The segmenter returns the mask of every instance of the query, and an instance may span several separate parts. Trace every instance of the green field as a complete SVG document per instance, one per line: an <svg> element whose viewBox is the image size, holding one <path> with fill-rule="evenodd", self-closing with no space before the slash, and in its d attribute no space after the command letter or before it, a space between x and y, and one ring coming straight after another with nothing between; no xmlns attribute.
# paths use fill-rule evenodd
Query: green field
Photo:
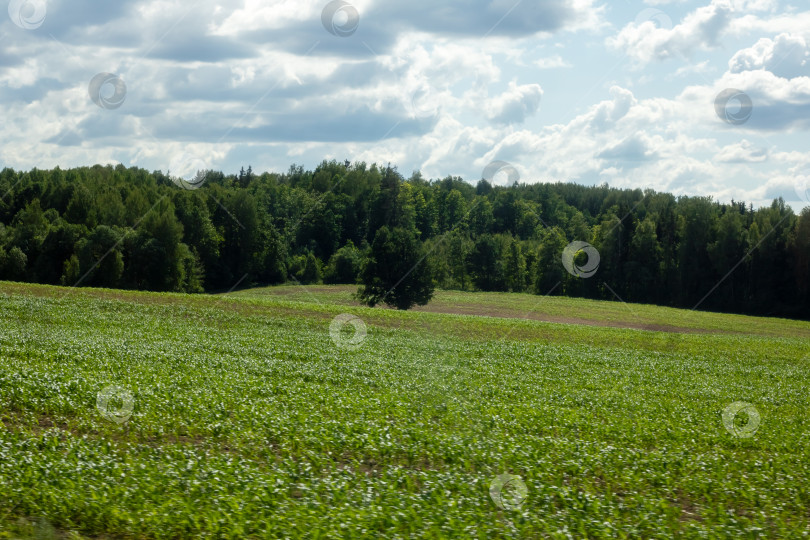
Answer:
<svg viewBox="0 0 810 540"><path fill-rule="evenodd" d="M810 531L810 323L531 295L440 292L428 307L409 312L359 307L347 287L275 287L216 296L143 293L0 283L0 537L90 537L113 538L245 537L534 538L798 537ZM506 473L519 476L526 487L524 498L505 488L500 507L489 494L493 478ZM362 319L368 333L362 342L349 326L330 336L330 322L344 312ZM727 430L722 412L735 401L753 404L760 418L739 413ZM131 417L120 394L103 407L110 386L131 392Z"/></svg>

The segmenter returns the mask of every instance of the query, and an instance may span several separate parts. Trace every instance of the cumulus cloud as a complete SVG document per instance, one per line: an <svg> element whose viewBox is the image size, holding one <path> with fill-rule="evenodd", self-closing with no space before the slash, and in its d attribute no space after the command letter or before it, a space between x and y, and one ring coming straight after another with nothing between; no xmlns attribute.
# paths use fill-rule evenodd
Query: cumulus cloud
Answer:
<svg viewBox="0 0 810 540"><path fill-rule="evenodd" d="M766 70L753 70L736 73L726 73L711 85L704 85L687 87L678 98L684 106L684 115L705 126L714 126L728 130L747 130L767 132L781 131L786 132L810 129L810 77L798 77L791 79L781 78ZM718 95L728 89L736 89L748 96L751 100L752 108L750 118L740 125L726 124L714 113L714 102ZM729 102L728 107L735 107L734 102Z"/></svg>
<svg viewBox="0 0 810 540"><path fill-rule="evenodd" d="M783 33L774 39L762 38L752 47L738 51L729 62L729 71L733 73L761 69L767 70L779 77L790 79L797 77L810 75L810 49L805 39L801 36Z"/></svg>
<svg viewBox="0 0 810 540"><path fill-rule="evenodd" d="M640 162L653 160L658 157L650 147L646 140L642 136L637 135L626 138L622 141L600 152L595 157L609 161Z"/></svg>
<svg viewBox="0 0 810 540"><path fill-rule="evenodd" d="M589 123L598 131L604 131L610 128L627 115L630 110L637 102L631 91L618 86L614 86L609 90L612 98L610 101L604 101L595 106L589 116Z"/></svg>
<svg viewBox="0 0 810 540"><path fill-rule="evenodd" d="M724 163L757 163L766 161L769 156L768 150L765 148L758 147L746 139L737 143L723 147L714 157L714 161Z"/></svg>
<svg viewBox="0 0 810 540"><path fill-rule="evenodd" d="M522 123L530 116L538 111L543 94L543 88L537 84L531 84L518 86L513 81L506 92L490 100L486 105L488 119L493 122L503 124L515 124Z"/></svg>
<svg viewBox="0 0 810 540"><path fill-rule="evenodd" d="M623 52L643 64L655 60L664 60L675 57L689 56L697 49L715 47L722 32L727 29L732 19L733 7L724 0L714 0L710 5L699 8L685 17L683 21L672 28L660 27L651 20L635 21L627 25L614 37L608 38L607 43L612 48Z"/></svg>

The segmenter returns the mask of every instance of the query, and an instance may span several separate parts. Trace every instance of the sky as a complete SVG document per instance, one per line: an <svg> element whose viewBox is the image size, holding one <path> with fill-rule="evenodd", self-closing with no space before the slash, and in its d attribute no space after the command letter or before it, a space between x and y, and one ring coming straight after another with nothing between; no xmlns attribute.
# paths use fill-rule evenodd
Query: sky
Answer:
<svg viewBox="0 0 810 540"><path fill-rule="evenodd" d="M351 0L190 1L132 0L11 0L0 24L0 168L29 169L120 163L187 177L201 167L233 173L250 164L255 172L286 172L293 163L312 169L325 159L395 165L406 178L418 169L425 178L461 177L475 184L482 176L496 183L570 182L626 188L649 188L681 195L709 195L722 202L741 199L760 207L781 196L797 210L810 202L810 3L775 0L488 0Z"/></svg>

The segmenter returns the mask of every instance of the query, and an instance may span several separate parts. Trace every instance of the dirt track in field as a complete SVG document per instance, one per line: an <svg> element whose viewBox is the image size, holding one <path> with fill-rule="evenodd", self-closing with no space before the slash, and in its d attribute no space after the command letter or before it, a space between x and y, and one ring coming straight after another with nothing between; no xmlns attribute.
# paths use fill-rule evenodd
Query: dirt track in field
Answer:
<svg viewBox="0 0 810 540"><path fill-rule="evenodd" d="M682 327L674 325L656 324L632 320L635 316L628 313L628 318L620 321L609 321L577 317L552 315L538 311L531 312L485 305L457 306L449 305L439 299L435 300L426 306L416 306L410 311L419 312L494 317L512 319L522 319L553 323L605 327L638 329L650 331L686 334L720 333L731 334L742 334L746 332L739 332ZM312 294L333 294L338 291L350 294L357 289L353 286L329 286L307 285L306 290ZM286 297L297 290L280 287L275 289L267 291L268 295L279 297ZM377 309L394 309L379 305ZM353 302L352 305L361 306L360 302Z"/></svg>
<svg viewBox="0 0 810 540"><path fill-rule="evenodd" d="M454 308L446 306L439 306L433 307L429 306L415 307L413 311L420 312L439 313L521 319L563 324L568 324L592 326L635 329L660 332L679 333L691 333L695 334L702 333L722 333L733 334L745 332L737 332L701 329L681 327L670 325L652 324L632 321L632 319L620 321L606 321L573 317L554 316L539 312L524 313L514 310L486 307Z"/></svg>

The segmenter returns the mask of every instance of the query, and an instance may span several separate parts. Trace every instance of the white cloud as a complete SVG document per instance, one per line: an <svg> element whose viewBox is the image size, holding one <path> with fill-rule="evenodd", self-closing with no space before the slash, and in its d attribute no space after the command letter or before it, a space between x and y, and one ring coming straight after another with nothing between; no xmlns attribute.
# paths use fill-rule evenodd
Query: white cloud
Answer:
<svg viewBox="0 0 810 540"><path fill-rule="evenodd" d="M734 73L740 73L744 71L763 69L770 71L779 77L790 79L796 77L810 75L810 49L805 39L800 36L783 33L774 39L762 38L752 47L738 51L729 62L729 72Z"/></svg>
<svg viewBox="0 0 810 540"><path fill-rule="evenodd" d="M756 33L760 33L770 35L776 35L782 33L787 33L807 36L810 28L810 12L802 12L789 15L780 14L767 18L761 18L754 15L747 15L737 19L733 22L730 28L730 33L736 36L746 36Z"/></svg>
<svg viewBox="0 0 810 540"><path fill-rule="evenodd" d="M567 68L574 67L570 63L565 60L559 54L550 57L538 59L533 64L541 69Z"/></svg>
<svg viewBox="0 0 810 540"><path fill-rule="evenodd" d="M608 38L607 44L614 49L624 52L642 65L654 60L664 60L675 57L687 57L698 49L706 49L717 45L718 38L729 25L732 19L733 7L723 0L714 0L710 5L699 8L685 17L681 23L670 29L656 26L653 21L633 22L624 27L617 36Z"/></svg>
<svg viewBox="0 0 810 540"><path fill-rule="evenodd" d="M710 65L708 60L699 63L686 65L680 68L673 74L667 75L667 80L671 80L693 74L699 74L704 75L710 73L714 68Z"/></svg>
<svg viewBox="0 0 810 540"><path fill-rule="evenodd" d="M640 162L652 160L658 157L652 148L650 143L647 137L641 134L638 134L628 137L616 144L599 152L596 157L612 162Z"/></svg>
<svg viewBox="0 0 810 540"><path fill-rule="evenodd" d="M766 161L769 156L768 150L765 148L757 147L748 140L744 139L738 143L723 147L714 157L714 161L724 163L757 163Z"/></svg>
<svg viewBox="0 0 810 540"><path fill-rule="evenodd" d="M781 131L787 132L810 129L810 77L798 77L791 79L781 78L766 70L754 70L737 73L726 73L711 85L692 86L685 89L677 99L683 104L683 114L694 122L709 127L713 125L719 128L768 132ZM740 125L726 125L717 116L714 109L714 102L718 95L726 89L738 89L750 98L753 107L750 119ZM734 107L735 103L731 101L728 106Z"/></svg>
<svg viewBox="0 0 810 540"><path fill-rule="evenodd" d="M218 24L212 20L210 27L213 33L217 35L236 35L253 30L264 29L280 29L289 26L291 22L301 22L309 20L319 20L321 11L326 3L320 0L277 0L269 3L261 0L244 0L243 8L232 11ZM362 0L351 2L359 10L363 10L369 3Z"/></svg>
<svg viewBox="0 0 810 540"><path fill-rule="evenodd" d="M601 102L592 109L592 113L589 117L589 123L599 131L603 131L614 126L620 120L625 117L630 110L637 103L631 91L617 86L614 86L609 90L613 100Z"/></svg>
<svg viewBox="0 0 810 540"><path fill-rule="evenodd" d="M522 123L529 117L533 115L538 111L543 94L543 88L537 84L531 84L518 86L512 81L507 91L500 95L488 101L486 108L487 117L493 122L503 124L515 124Z"/></svg>

